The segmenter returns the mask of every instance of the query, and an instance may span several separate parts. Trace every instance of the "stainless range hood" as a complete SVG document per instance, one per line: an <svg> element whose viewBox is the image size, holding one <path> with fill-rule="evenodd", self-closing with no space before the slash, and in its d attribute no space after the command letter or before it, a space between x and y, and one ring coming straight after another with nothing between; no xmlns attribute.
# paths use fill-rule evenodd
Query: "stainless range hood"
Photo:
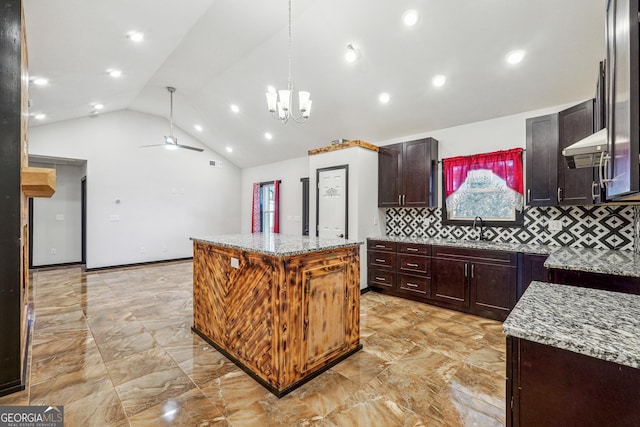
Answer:
<svg viewBox="0 0 640 427"><path fill-rule="evenodd" d="M602 153L606 153L607 149L607 135L606 128L605 128L573 144L562 150L562 154L566 159L567 164L570 169L594 167L599 165Z"/></svg>

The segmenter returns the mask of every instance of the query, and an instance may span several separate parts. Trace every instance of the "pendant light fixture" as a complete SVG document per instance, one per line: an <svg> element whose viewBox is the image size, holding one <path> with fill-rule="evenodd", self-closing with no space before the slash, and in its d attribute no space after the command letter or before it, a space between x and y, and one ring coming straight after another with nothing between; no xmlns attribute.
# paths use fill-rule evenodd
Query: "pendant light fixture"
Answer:
<svg viewBox="0 0 640 427"><path fill-rule="evenodd" d="M307 91L298 91L299 110L299 114L294 114L292 110L293 104L292 100L294 91L293 88L291 67L292 69L291 50L291 0L289 0L288 23L288 80L287 89L276 91L275 89L271 90L266 93L268 108L274 117L285 124L291 119L300 123L305 121L309 118L312 101L310 99L310 93Z"/></svg>

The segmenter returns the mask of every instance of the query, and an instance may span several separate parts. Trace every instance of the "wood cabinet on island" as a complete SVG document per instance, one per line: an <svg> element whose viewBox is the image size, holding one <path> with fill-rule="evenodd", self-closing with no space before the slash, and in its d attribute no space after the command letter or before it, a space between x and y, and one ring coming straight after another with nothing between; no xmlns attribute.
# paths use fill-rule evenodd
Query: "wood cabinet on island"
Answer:
<svg viewBox="0 0 640 427"><path fill-rule="evenodd" d="M281 397L361 349L359 325L360 316L359 255L359 242L337 239L257 233L244 235L226 235L191 239L194 243L193 309L194 313L193 330L274 394Z"/></svg>

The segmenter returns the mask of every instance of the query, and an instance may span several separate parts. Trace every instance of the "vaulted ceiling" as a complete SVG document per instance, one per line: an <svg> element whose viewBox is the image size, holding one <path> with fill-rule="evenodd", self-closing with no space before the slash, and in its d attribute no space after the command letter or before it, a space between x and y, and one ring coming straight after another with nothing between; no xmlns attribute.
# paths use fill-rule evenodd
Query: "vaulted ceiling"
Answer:
<svg viewBox="0 0 640 427"><path fill-rule="evenodd" d="M195 0L173 1L141 0L28 0L24 2L31 76L48 78L45 86L30 85L31 113L46 113L45 120L30 119L33 126L90 115L95 103L104 104L101 114L126 108L169 118L169 97L165 86L175 86L174 117L176 125L242 168L306 155L308 149L325 146L337 138L379 141L580 100L594 96L598 62L604 57L604 0L293 0L292 56L294 89L310 91L313 104L310 118L305 124L277 122L267 111L265 93L268 85L285 88L287 80L287 0ZM410 8L419 11L419 21L412 27L404 26L401 15ZM504 57L516 48L526 51L522 63L509 65ZM354 63L345 62L346 45L351 43L360 50L360 57ZM135 43L125 36L131 29L145 33L143 42ZM432 78L439 73L447 77L443 87L432 86ZM380 92L388 92L391 100L385 105L377 100ZM109 77L107 69L122 70L121 78ZM238 113L231 112L231 103L241 108ZM265 131L274 135L271 141L264 139Z"/></svg>

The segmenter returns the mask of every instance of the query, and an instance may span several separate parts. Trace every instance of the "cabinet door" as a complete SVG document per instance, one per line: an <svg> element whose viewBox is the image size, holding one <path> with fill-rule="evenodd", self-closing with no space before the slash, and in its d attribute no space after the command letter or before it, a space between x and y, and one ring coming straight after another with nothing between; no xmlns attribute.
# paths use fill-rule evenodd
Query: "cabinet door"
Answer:
<svg viewBox="0 0 640 427"><path fill-rule="evenodd" d="M403 178L402 181L402 206L407 207L423 207L430 206L431 202L430 192L431 193L431 163L430 142L431 138L408 142L404 144L404 149L402 169Z"/></svg>
<svg viewBox="0 0 640 427"><path fill-rule="evenodd" d="M349 278L348 265L345 263L312 269L303 272L304 288L302 306L303 337L301 345L302 349L301 359L303 372L308 372L325 363L336 355L347 349L348 321L348 288Z"/></svg>
<svg viewBox="0 0 640 427"><path fill-rule="evenodd" d="M517 275L517 266L489 264L475 262L470 265L470 278L471 282L470 291L470 300L472 309L479 314L499 320L504 320L515 305L516 299Z"/></svg>
<svg viewBox="0 0 640 427"><path fill-rule="evenodd" d="M548 257L547 255L531 254L523 254L520 261L521 267L521 277L519 281L516 297L518 301L522 295L532 281L536 281L549 282L549 274L548 269L544 267L544 263Z"/></svg>
<svg viewBox="0 0 640 427"><path fill-rule="evenodd" d="M593 203L592 188L594 168L569 169L563 156L561 156L558 166L559 205L584 205ZM593 99L592 99L560 112L558 116L559 140L559 148L560 152L568 146L592 134L593 134Z"/></svg>
<svg viewBox="0 0 640 427"><path fill-rule="evenodd" d="M400 205L400 196L402 188L401 184L403 163L402 161L403 143L380 147L378 155L379 166L378 169L378 207L396 207Z"/></svg>
<svg viewBox="0 0 640 427"><path fill-rule="evenodd" d="M434 258L432 262L433 266L432 285L431 297L436 300L459 306L469 307L469 285L468 281L469 263L463 260L454 260L450 259Z"/></svg>
<svg viewBox="0 0 640 427"><path fill-rule="evenodd" d="M526 196L526 203L530 206L557 206L558 173L557 169L558 159L558 149L557 114L543 116L527 119L526 124Z"/></svg>

